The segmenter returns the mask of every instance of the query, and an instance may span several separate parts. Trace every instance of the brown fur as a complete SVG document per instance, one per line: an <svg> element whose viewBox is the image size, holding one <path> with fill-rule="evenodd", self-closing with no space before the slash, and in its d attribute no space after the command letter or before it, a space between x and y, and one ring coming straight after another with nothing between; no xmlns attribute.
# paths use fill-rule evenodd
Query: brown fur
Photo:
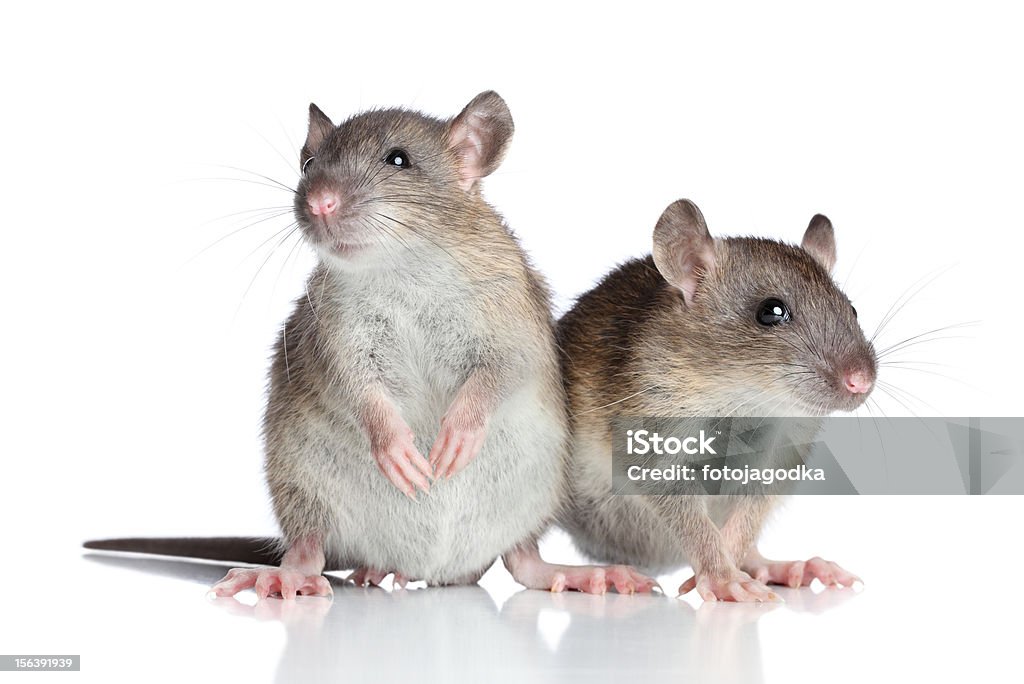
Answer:
<svg viewBox="0 0 1024 684"><path fill-rule="evenodd" d="M676 279L697 272L697 287L688 305L684 287L670 284L650 256L624 263L578 300L557 326L562 369L570 410L570 494L563 522L583 551L598 560L665 569L691 562L696 569L713 574L737 565L752 544L774 499L748 497L746 502L733 501L743 515L714 510L716 503L690 496L615 496L611 494L611 420L617 416L707 416L784 414L791 412L816 415L855 408L864 398L843 391L843 369L863 368L873 380L876 369L874 351L860 329L850 301L835 284L819 255L834 257L831 226L823 216L811 221L812 251L770 240L755 238L710 239L696 206L679 207L677 202L662 219L686 223L656 246L660 260ZM793 319L782 326L764 327L754 320L758 304L771 296L788 303Z"/></svg>

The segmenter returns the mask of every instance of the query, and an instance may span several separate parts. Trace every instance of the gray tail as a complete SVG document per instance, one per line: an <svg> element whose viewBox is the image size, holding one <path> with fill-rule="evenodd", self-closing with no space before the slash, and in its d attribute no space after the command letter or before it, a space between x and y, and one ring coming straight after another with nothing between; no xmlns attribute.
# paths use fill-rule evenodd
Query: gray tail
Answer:
<svg viewBox="0 0 1024 684"><path fill-rule="evenodd" d="M253 564L266 565L278 565L281 559L280 540L275 538L227 537L196 537L192 538L129 538L94 540L83 543L84 548L96 550L129 552Z"/></svg>

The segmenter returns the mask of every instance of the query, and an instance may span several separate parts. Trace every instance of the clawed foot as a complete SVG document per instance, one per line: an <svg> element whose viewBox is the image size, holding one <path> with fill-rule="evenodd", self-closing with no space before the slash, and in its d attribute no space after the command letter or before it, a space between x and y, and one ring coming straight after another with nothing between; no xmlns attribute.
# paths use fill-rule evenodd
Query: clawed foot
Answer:
<svg viewBox="0 0 1024 684"><path fill-rule="evenodd" d="M429 490L430 484L429 480L433 475L430 465L415 447L413 432L404 424L392 434L388 442L373 449L373 456L379 468L388 480L415 502L417 488L425 493Z"/></svg>
<svg viewBox="0 0 1024 684"><path fill-rule="evenodd" d="M603 594L613 588L620 594L631 594L641 592L651 592L654 588L661 589L656 580L646 576L631 567L622 565L602 566L572 566L551 564L542 559L536 546L532 544L508 553L503 557L503 561L515 580L530 589L547 590L554 592L572 590L595 594Z"/></svg>
<svg viewBox="0 0 1024 684"><path fill-rule="evenodd" d="M293 599L298 595L331 597L333 593L329 581L322 575L308 575L299 571L277 567L263 567L259 568L233 569L211 588L211 592L218 597L230 597L243 590L253 588L259 599L265 599L272 595L279 595L285 599Z"/></svg>
<svg viewBox="0 0 1024 684"><path fill-rule="evenodd" d="M622 565L602 566L575 566L553 565L551 573L550 591L557 592L572 590L595 594L603 594L613 588L620 594L646 593L660 587L656 580L646 576L631 567Z"/></svg>
<svg viewBox="0 0 1024 684"><path fill-rule="evenodd" d="M399 572L395 571L382 571L369 568L358 568L349 575L347 580L352 582L357 586L362 587L371 586L378 587L385 577L390 574L393 575L393 581L396 588L404 588L410 580Z"/></svg>
<svg viewBox="0 0 1024 684"><path fill-rule="evenodd" d="M465 412L453 408L442 418L440 431L429 454L429 462L438 477L450 478L464 468L479 454L486 436L486 425L477 420L467 416Z"/></svg>
<svg viewBox="0 0 1024 684"><path fill-rule="evenodd" d="M770 589L761 581L755 579L745 572L737 570L723 575L713 575L701 573L691 578L682 584L679 589L680 595L685 594L695 589L704 601L765 602L782 602L781 597Z"/></svg>
<svg viewBox="0 0 1024 684"><path fill-rule="evenodd" d="M810 585L815 578L826 586L840 586L851 587L857 582L862 582L859 577L847 571L837 564L818 557L805 561L773 561L762 558L756 558L744 564L744 569L759 581L768 584L784 585L793 588Z"/></svg>

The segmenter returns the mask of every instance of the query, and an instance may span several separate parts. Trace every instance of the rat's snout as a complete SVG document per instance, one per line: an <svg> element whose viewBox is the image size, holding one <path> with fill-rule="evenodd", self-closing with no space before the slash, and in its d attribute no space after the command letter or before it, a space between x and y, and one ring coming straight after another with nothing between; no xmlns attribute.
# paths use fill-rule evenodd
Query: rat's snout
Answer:
<svg viewBox="0 0 1024 684"><path fill-rule="evenodd" d="M327 178L322 175L309 181L304 180L296 196L295 203L296 214L303 231L312 244L335 255L351 256L356 248L368 243L359 207L366 197L355 189L347 177Z"/></svg>
<svg viewBox="0 0 1024 684"><path fill-rule="evenodd" d="M336 212L340 204L339 194L325 190L311 193L307 196L306 200L309 210L312 215L326 218Z"/></svg>
<svg viewBox="0 0 1024 684"><path fill-rule="evenodd" d="M870 373L862 369L855 369L853 370L848 370L843 374L844 385L847 391L853 394L866 394L871 390L874 380Z"/></svg>
<svg viewBox="0 0 1024 684"><path fill-rule="evenodd" d="M844 411L853 411L865 402L875 387L877 375L877 362L870 347L849 350L839 358L832 361L822 375L829 387L829 399L824 402L829 412L837 410Z"/></svg>

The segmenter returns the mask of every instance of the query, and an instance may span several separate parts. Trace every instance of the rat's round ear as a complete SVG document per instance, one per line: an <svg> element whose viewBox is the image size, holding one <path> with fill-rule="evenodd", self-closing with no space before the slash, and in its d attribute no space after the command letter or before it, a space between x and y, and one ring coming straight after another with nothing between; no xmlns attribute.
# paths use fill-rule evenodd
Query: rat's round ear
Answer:
<svg viewBox="0 0 1024 684"><path fill-rule="evenodd" d="M328 116L313 103L309 104L309 119L307 137L302 149L300 163L303 167L309 158L315 155L326 137L334 130L335 126Z"/></svg>
<svg viewBox="0 0 1024 684"><path fill-rule="evenodd" d="M448 138L449 148L455 151L459 166L458 170L460 187L467 191L471 190L479 180L493 172L499 165L511 140L514 128L510 111L502 98L495 91L487 91L476 96L448 125Z"/></svg>
<svg viewBox="0 0 1024 684"><path fill-rule="evenodd" d="M701 212L693 202L684 199L672 203L662 214L655 228L653 238L653 257L657 268L667 282L681 291L687 306L692 305L697 286L702 276L712 271L715 263L714 243Z"/></svg>
<svg viewBox="0 0 1024 684"><path fill-rule="evenodd" d="M827 271L831 273L837 259L836 247L833 227L831 221L824 215L816 214L811 220L802 240L801 247L806 251Z"/></svg>

